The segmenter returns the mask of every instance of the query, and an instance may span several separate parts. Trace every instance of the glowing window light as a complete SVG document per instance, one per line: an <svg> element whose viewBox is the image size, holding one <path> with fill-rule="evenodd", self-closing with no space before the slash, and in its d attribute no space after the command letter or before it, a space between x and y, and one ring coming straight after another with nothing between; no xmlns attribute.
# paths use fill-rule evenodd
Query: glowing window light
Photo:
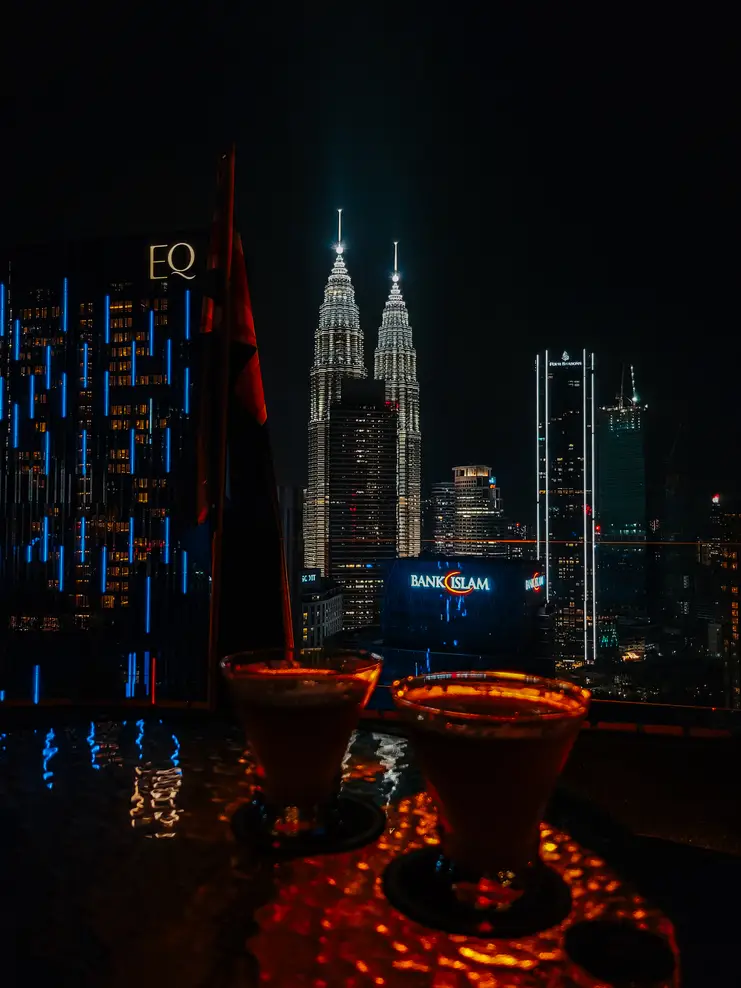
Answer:
<svg viewBox="0 0 741 988"><path fill-rule="evenodd" d="M12 421L13 443L13 448L18 448L19 442L19 407L17 403L14 403L12 407Z"/></svg>
<svg viewBox="0 0 741 988"><path fill-rule="evenodd" d="M80 542L81 562L85 562L85 542L86 524L86 520L85 516L82 516L80 524Z"/></svg>
<svg viewBox="0 0 741 988"><path fill-rule="evenodd" d="M151 397L149 400L149 433L151 438L153 431L153 400Z"/></svg>
<svg viewBox="0 0 741 988"><path fill-rule="evenodd" d="M149 635L151 626L151 576L147 576L146 579L145 602L145 633Z"/></svg>
<svg viewBox="0 0 741 988"><path fill-rule="evenodd" d="M130 380L131 386L135 386L136 382L136 340L132 340L131 367L131 376Z"/></svg>
<svg viewBox="0 0 741 988"><path fill-rule="evenodd" d="M50 471L50 432L47 430L45 434L45 474L49 475Z"/></svg>
<svg viewBox="0 0 741 988"><path fill-rule="evenodd" d="M171 339L167 339L166 344L166 383L171 385L172 371L172 343Z"/></svg>
<svg viewBox="0 0 741 988"><path fill-rule="evenodd" d="M0 283L0 337L5 336L6 297L6 288L4 283Z"/></svg>
<svg viewBox="0 0 741 988"><path fill-rule="evenodd" d="M81 461L82 471L82 475L86 476L87 445L87 430L83 428L82 435L82 457Z"/></svg>
<svg viewBox="0 0 741 988"><path fill-rule="evenodd" d="M110 343L110 296L106 295L104 299L104 337L105 343Z"/></svg>
<svg viewBox="0 0 741 988"><path fill-rule="evenodd" d="M129 563L134 563L134 517L130 515L129 522Z"/></svg>
<svg viewBox="0 0 741 988"><path fill-rule="evenodd" d="M170 564L170 517L166 516L164 520L165 536L164 559L165 564Z"/></svg>
<svg viewBox="0 0 741 988"><path fill-rule="evenodd" d="M182 550L181 553L182 586L182 593L185 594L188 592L188 555L186 550Z"/></svg>
<svg viewBox="0 0 741 988"><path fill-rule="evenodd" d="M87 390L88 384L88 358L89 346L87 342L83 343L83 388Z"/></svg>
<svg viewBox="0 0 741 988"><path fill-rule="evenodd" d="M109 414L109 372L107 369L104 373L104 413L107 417Z"/></svg>
<svg viewBox="0 0 741 988"><path fill-rule="evenodd" d="M46 387L48 391L51 387L51 366L52 350L51 345L47 344L46 349L46 366L45 370L46 376Z"/></svg>
<svg viewBox="0 0 741 988"><path fill-rule="evenodd" d="M171 466L171 430L168 426L165 431L165 472L169 474Z"/></svg>
<svg viewBox="0 0 741 988"><path fill-rule="evenodd" d="M35 706L39 703L40 693L40 666L36 664L33 668L33 702Z"/></svg>
<svg viewBox="0 0 741 988"><path fill-rule="evenodd" d="M62 417L66 417L67 413L67 375L65 371L62 374L61 409L61 413Z"/></svg>
<svg viewBox="0 0 741 988"><path fill-rule="evenodd" d="M107 587L107 547L103 546L101 550L101 593L105 594Z"/></svg>
<svg viewBox="0 0 741 988"><path fill-rule="evenodd" d="M62 592L64 587L64 545L60 545L59 549L58 564L58 588L59 592Z"/></svg>
<svg viewBox="0 0 741 988"><path fill-rule="evenodd" d="M35 414L35 375L31 374L29 377L29 418L34 420Z"/></svg>
<svg viewBox="0 0 741 988"><path fill-rule="evenodd" d="M184 372L184 410L185 414L189 414L190 408L190 372L188 367L185 367Z"/></svg>
<svg viewBox="0 0 741 988"><path fill-rule="evenodd" d="M135 433L135 429L131 427L130 434L130 473L133 475L135 471L135 444L136 440Z"/></svg>
<svg viewBox="0 0 741 988"><path fill-rule="evenodd" d="M68 326L68 279L65 277L63 281L62 317L62 329L66 334Z"/></svg>
<svg viewBox="0 0 741 988"><path fill-rule="evenodd" d="M184 334L186 340L190 340L190 290L186 288L185 295L185 321Z"/></svg>
<svg viewBox="0 0 741 988"><path fill-rule="evenodd" d="M151 309L149 312L149 355L154 357L154 313Z"/></svg>
<svg viewBox="0 0 741 988"><path fill-rule="evenodd" d="M48 559L49 531L49 518L45 515L43 519L43 530L42 553L42 561L47 563Z"/></svg>
<svg viewBox="0 0 741 988"><path fill-rule="evenodd" d="M17 361L20 359L20 336L21 334L20 319L16 319L14 323L14 346L13 350L14 354L14 360Z"/></svg>

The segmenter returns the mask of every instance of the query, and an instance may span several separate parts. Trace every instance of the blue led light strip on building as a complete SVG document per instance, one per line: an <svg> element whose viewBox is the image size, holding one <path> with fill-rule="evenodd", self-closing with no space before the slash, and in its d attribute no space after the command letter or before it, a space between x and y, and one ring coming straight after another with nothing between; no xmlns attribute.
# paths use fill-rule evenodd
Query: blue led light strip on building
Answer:
<svg viewBox="0 0 741 988"><path fill-rule="evenodd" d="M189 396L190 390L190 372L188 367L185 367L184 372L184 413L189 415L190 407L190 400Z"/></svg>
<svg viewBox="0 0 741 988"><path fill-rule="evenodd" d="M129 652L128 655L128 668L127 672L126 695L127 698L131 698L133 695L134 667L134 653Z"/></svg>
<svg viewBox="0 0 741 988"><path fill-rule="evenodd" d="M151 576L146 576L145 603L145 633L149 634L151 625Z"/></svg>
<svg viewBox="0 0 741 988"><path fill-rule="evenodd" d="M131 427L130 434L130 473L133 475L135 471L135 446L136 440L135 433L135 429Z"/></svg>
<svg viewBox="0 0 741 988"><path fill-rule="evenodd" d="M33 668L33 702L36 706L39 702L40 694L40 666L36 664Z"/></svg>
<svg viewBox="0 0 741 988"><path fill-rule="evenodd" d="M167 339L166 344L166 382L169 386L172 382L172 343L171 339Z"/></svg>
<svg viewBox="0 0 741 988"><path fill-rule="evenodd" d="M80 540L81 562L85 562L85 544L86 522L86 517L82 515L80 523Z"/></svg>
<svg viewBox="0 0 741 988"><path fill-rule="evenodd" d="M19 407L17 403L14 403L12 407L12 418L13 448L18 448L19 442Z"/></svg>
<svg viewBox="0 0 741 988"><path fill-rule="evenodd" d="M150 669L151 663L149 651L144 651L144 679L145 693L148 697L150 690Z"/></svg>
<svg viewBox="0 0 741 988"><path fill-rule="evenodd" d="M5 336L6 297L6 288L4 283L0 283L0 337Z"/></svg>
<svg viewBox="0 0 741 988"><path fill-rule="evenodd" d="M62 372L61 411L62 417L66 417L67 413L67 376L66 372Z"/></svg>
<svg viewBox="0 0 741 988"><path fill-rule="evenodd" d="M131 365L131 386L135 386L136 382L136 339L132 342Z"/></svg>
<svg viewBox="0 0 741 988"><path fill-rule="evenodd" d="M50 432L47 430L45 434L45 467L44 471L47 476L50 472Z"/></svg>
<svg viewBox="0 0 741 988"><path fill-rule="evenodd" d="M52 358L51 345L47 344L46 349L46 366L45 370L46 376L46 387L48 391L51 387L51 356Z"/></svg>
<svg viewBox="0 0 741 988"><path fill-rule="evenodd" d="M66 334L68 326L68 279L65 277L63 281L62 317L62 329Z"/></svg>
<svg viewBox="0 0 741 988"><path fill-rule="evenodd" d="M27 547L26 556L26 562L31 564L32 558L33 546L31 542Z"/></svg>
<svg viewBox="0 0 741 988"><path fill-rule="evenodd" d="M83 345L83 388L87 390L88 384L88 344L86 341Z"/></svg>
<svg viewBox="0 0 741 988"><path fill-rule="evenodd" d="M110 296L106 295L104 299L104 337L105 343L110 343Z"/></svg>
<svg viewBox="0 0 741 988"><path fill-rule="evenodd" d="M129 563L134 563L134 517L130 515L129 524Z"/></svg>
<svg viewBox="0 0 741 988"><path fill-rule="evenodd" d="M164 556L165 565L170 563L170 517L166 516L164 520L165 537Z"/></svg>
<svg viewBox="0 0 741 988"><path fill-rule="evenodd" d="M149 355L154 357L154 312L150 309L149 316Z"/></svg>
<svg viewBox="0 0 741 988"><path fill-rule="evenodd" d="M182 581L182 593L185 594L188 592L188 555L186 550L181 550L181 557Z"/></svg>
<svg viewBox="0 0 741 988"><path fill-rule="evenodd" d="M109 372L107 369L104 373L104 413L107 417L109 414Z"/></svg>
<svg viewBox="0 0 741 988"><path fill-rule="evenodd" d="M87 443L87 430L83 428L82 435L82 457L81 461L82 471L82 475L86 477Z"/></svg>
<svg viewBox="0 0 741 988"><path fill-rule="evenodd" d="M45 515L43 519L43 530L42 553L42 561L47 563L48 559L49 533L49 521L48 516Z"/></svg>
<svg viewBox="0 0 741 988"><path fill-rule="evenodd" d="M185 323L184 332L185 340L190 340L190 290L186 288L185 295Z"/></svg>
<svg viewBox="0 0 741 988"><path fill-rule="evenodd" d="M59 592L62 592L64 587L64 545L59 545L58 570L58 588Z"/></svg>
<svg viewBox="0 0 741 988"><path fill-rule="evenodd" d="M32 373L29 377L29 418L34 420L35 414L35 375Z"/></svg>
<svg viewBox="0 0 741 988"><path fill-rule="evenodd" d="M101 593L105 595L107 586L107 547L103 546L101 550Z"/></svg>
<svg viewBox="0 0 741 988"><path fill-rule="evenodd" d="M169 474L171 465L171 430L168 426L165 431L165 472Z"/></svg>
<svg viewBox="0 0 741 988"><path fill-rule="evenodd" d="M14 342L13 346L14 360L17 361L20 359L20 337L21 333L20 320L16 319L14 322Z"/></svg>

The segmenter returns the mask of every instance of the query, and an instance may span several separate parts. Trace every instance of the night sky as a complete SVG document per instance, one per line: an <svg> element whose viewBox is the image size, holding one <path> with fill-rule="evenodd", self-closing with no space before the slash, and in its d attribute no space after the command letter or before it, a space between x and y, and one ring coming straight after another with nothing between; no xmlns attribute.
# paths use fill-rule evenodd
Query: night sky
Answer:
<svg viewBox="0 0 741 988"><path fill-rule="evenodd" d="M4 193L0 200L0 240L6 245L63 238L157 232L209 224L217 151L233 138L238 146L238 216L246 248L279 480L305 483L309 369L318 308L331 265L336 206L344 207L348 266L356 289L370 369L392 260L392 240L400 240L400 266L418 354L425 482L448 478L453 463L489 462L500 480L507 508L524 520L530 514L535 350L590 345L598 352L600 398L613 398L624 359L637 365L639 393L649 402L657 458L674 446L674 465L688 472L698 490L729 487L739 475L738 196L739 167L731 27L677 11L620 16L623 9L576 4L516 22L468 5L399 4L315 4L318 14L291 16L288 5L252 4L105 5L76 17L75 5L49 6L16 28L5 55L0 141Z"/></svg>

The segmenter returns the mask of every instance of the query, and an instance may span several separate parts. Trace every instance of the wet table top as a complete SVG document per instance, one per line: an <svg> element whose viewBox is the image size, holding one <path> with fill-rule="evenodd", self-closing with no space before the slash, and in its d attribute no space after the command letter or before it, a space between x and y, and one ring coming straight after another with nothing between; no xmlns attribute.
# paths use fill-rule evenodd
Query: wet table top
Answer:
<svg viewBox="0 0 741 988"><path fill-rule="evenodd" d="M436 843L435 817L405 738L364 729L356 734L345 762L345 785L387 807L388 824L379 841L357 851L272 864L235 840L229 820L250 793L249 761L239 730L216 722L191 723L164 719L95 722L0 734L0 825L2 873L0 938L5 985L91 986L177 985L181 988L216 988L264 984L313 988L386 986L442 988L602 984L570 966L563 952L563 931L582 919L622 919L673 940L672 924L604 861L555 824L543 826L542 855L571 886L573 910L561 926L514 942L460 937L429 930L400 915L385 899L380 879L385 867L402 850Z"/></svg>

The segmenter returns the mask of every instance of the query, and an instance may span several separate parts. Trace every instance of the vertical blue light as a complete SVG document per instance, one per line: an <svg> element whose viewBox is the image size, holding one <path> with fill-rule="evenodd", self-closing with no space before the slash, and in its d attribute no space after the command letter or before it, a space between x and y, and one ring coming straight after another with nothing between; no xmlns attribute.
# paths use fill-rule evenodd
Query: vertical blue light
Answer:
<svg viewBox="0 0 741 988"><path fill-rule="evenodd" d="M42 553L42 561L47 563L48 559L49 533L49 521L48 516L45 515L43 519L43 530Z"/></svg>
<svg viewBox="0 0 741 988"><path fill-rule="evenodd" d="M42 778L48 789L53 789L53 771L49 769L49 764L51 760L58 752L58 748L53 744L55 737L54 729L50 729L45 739L45 746L42 752Z"/></svg>
<svg viewBox="0 0 741 988"><path fill-rule="evenodd" d="M83 388L87 390L88 384L88 360L89 346L86 341L83 345Z"/></svg>
<svg viewBox="0 0 741 988"><path fill-rule="evenodd" d="M85 552L86 550L85 545L86 523L86 517L82 515L80 525L80 540L81 562L85 562Z"/></svg>
<svg viewBox="0 0 741 988"><path fill-rule="evenodd" d="M35 414L35 375L30 373L29 378L29 418L34 420Z"/></svg>
<svg viewBox="0 0 741 988"><path fill-rule="evenodd" d="M190 398L189 399L190 387L190 374L189 367L185 367L184 372L184 410L185 414L189 414Z"/></svg>
<svg viewBox="0 0 741 988"><path fill-rule="evenodd" d="M63 371L62 376L61 408L61 413L62 417L66 417L67 413L67 373Z"/></svg>
<svg viewBox="0 0 741 988"><path fill-rule="evenodd" d="M138 759L141 760L143 751L144 727L144 721L145 720L141 719L135 723L140 732L135 739L135 743L139 751Z"/></svg>
<svg viewBox="0 0 741 988"><path fill-rule="evenodd" d="M104 373L104 413L107 417L109 414L109 372L107 369Z"/></svg>
<svg viewBox="0 0 741 988"><path fill-rule="evenodd" d="M110 343L110 296L106 295L104 299L104 337L105 343Z"/></svg>
<svg viewBox="0 0 741 988"><path fill-rule="evenodd" d="M87 445L87 430L83 428L82 435L82 456L81 461L82 471L82 475L86 476Z"/></svg>
<svg viewBox="0 0 741 988"><path fill-rule="evenodd" d="M171 430L168 426L165 431L165 472L169 474L171 466Z"/></svg>
<svg viewBox="0 0 741 988"><path fill-rule="evenodd" d="M126 690L125 694L127 698L131 698L133 695L133 657L134 653L128 652L128 664L127 675Z"/></svg>
<svg viewBox="0 0 741 988"><path fill-rule="evenodd" d="M149 697L150 687L150 670L151 660L149 651L144 651L144 678L145 694Z"/></svg>
<svg viewBox="0 0 741 988"><path fill-rule="evenodd" d="M51 387L51 368L52 350L51 345L47 344L46 349L46 367L45 371L46 375L46 387L48 391Z"/></svg>
<svg viewBox="0 0 741 988"><path fill-rule="evenodd" d="M21 334L20 319L16 319L14 323L14 360L17 361L20 359L20 336Z"/></svg>
<svg viewBox="0 0 741 988"><path fill-rule="evenodd" d="M36 706L39 702L40 692L40 666L36 664L33 668L33 702Z"/></svg>
<svg viewBox="0 0 741 988"><path fill-rule="evenodd" d="M129 522L129 562L130 564L134 562L134 517L130 515Z"/></svg>
<svg viewBox="0 0 741 988"><path fill-rule="evenodd" d="M68 326L68 279L65 277L63 281L62 317L62 329L66 334Z"/></svg>
<svg viewBox="0 0 741 988"><path fill-rule="evenodd" d="M0 421L4 420L5 402L5 384L4 377L0 375Z"/></svg>
<svg viewBox="0 0 741 988"><path fill-rule="evenodd" d="M105 595L107 587L107 547L103 546L101 550L101 593Z"/></svg>
<svg viewBox="0 0 741 988"><path fill-rule="evenodd" d="M188 592L188 555L186 550L182 550L181 553L182 587L182 593L185 594Z"/></svg>
<svg viewBox="0 0 741 988"><path fill-rule="evenodd" d="M184 334L186 340L190 340L190 290L186 288L185 295L185 327Z"/></svg>
<svg viewBox="0 0 741 988"><path fill-rule="evenodd" d="M145 603L145 633L149 634L151 625L151 576L146 576Z"/></svg>
<svg viewBox="0 0 741 988"><path fill-rule="evenodd" d="M170 518L168 514L164 520L165 537L164 556L165 565L170 563Z"/></svg>
<svg viewBox="0 0 741 988"><path fill-rule="evenodd" d="M0 283L0 337L5 336L6 297L6 288L4 283Z"/></svg>
<svg viewBox="0 0 741 988"><path fill-rule="evenodd" d="M167 339L166 344L166 383L170 386L172 375L172 343L171 339Z"/></svg>
<svg viewBox="0 0 741 988"><path fill-rule="evenodd" d="M131 386L135 386L136 380L136 341L135 338L132 342L131 365Z"/></svg>
<svg viewBox="0 0 741 988"><path fill-rule="evenodd" d="M18 448L19 442L19 407L17 403L14 403L12 407L12 421L13 443L13 448Z"/></svg>
<svg viewBox="0 0 741 988"><path fill-rule="evenodd" d="M149 312L149 355L154 357L154 313L151 309Z"/></svg>
<svg viewBox="0 0 741 988"><path fill-rule="evenodd" d="M0 690L0 702L4 702L6 693L5 690Z"/></svg>
<svg viewBox="0 0 741 988"><path fill-rule="evenodd" d="M94 722L90 722L90 732L86 739L90 745L91 757L91 764L93 769L100 770L100 765L96 763L96 756L100 749L100 747L95 740L95 727Z"/></svg>
<svg viewBox="0 0 741 988"><path fill-rule="evenodd" d="M64 545L59 545L58 570L58 588L59 592L63 592L64 586Z"/></svg>
<svg viewBox="0 0 741 988"><path fill-rule="evenodd" d="M133 475L135 471L135 446L136 440L135 433L135 429L131 427L130 432L130 473Z"/></svg>
<svg viewBox="0 0 741 988"><path fill-rule="evenodd" d="M26 559L27 563L31 563L32 559L32 543L30 543L27 547L26 555Z"/></svg>
<svg viewBox="0 0 741 988"><path fill-rule="evenodd" d="M46 475L50 475L50 432L47 430L45 434L45 467L44 471Z"/></svg>

